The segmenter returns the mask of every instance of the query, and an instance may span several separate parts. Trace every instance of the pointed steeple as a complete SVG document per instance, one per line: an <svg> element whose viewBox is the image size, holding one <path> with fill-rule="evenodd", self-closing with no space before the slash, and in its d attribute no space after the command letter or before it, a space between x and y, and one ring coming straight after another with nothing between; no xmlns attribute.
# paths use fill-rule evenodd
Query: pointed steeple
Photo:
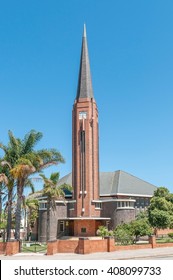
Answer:
<svg viewBox="0 0 173 280"><path fill-rule="evenodd" d="M88 51L87 40L86 31L86 27L84 23L84 28L82 41L82 45L81 56L79 73L78 86L76 99L83 98L93 98L93 93L91 77L90 68L89 58Z"/></svg>

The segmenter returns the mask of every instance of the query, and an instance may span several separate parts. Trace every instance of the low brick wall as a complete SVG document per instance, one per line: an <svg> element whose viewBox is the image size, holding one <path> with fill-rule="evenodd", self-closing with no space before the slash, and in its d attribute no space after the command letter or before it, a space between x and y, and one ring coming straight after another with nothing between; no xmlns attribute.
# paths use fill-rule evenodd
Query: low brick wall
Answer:
<svg viewBox="0 0 173 280"><path fill-rule="evenodd" d="M12 255L16 254L20 252L20 245L19 241L9 241L11 242L6 242L6 253L4 254L8 255Z"/></svg>
<svg viewBox="0 0 173 280"><path fill-rule="evenodd" d="M58 243L57 245L58 241L56 239L55 241L51 241L47 242L47 255L53 255L57 253L58 251L57 249L58 245L57 247Z"/></svg>
<svg viewBox="0 0 173 280"><path fill-rule="evenodd" d="M160 229L155 231L156 236L167 235L169 233L173 233L173 229Z"/></svg>
<svg viewBox="0 0 173 280"><path fill-rule="evenodd" d="M6 246L6 242L0 242L0 255L1 255L5 254Z"/></svg>
<svg viewBox="0 0 173 280"><path fill-rule="evenodd" d="M47 255L52 255L56 253L68 253L87 254L97 252L109 252L113 250L115 250L114 239L109 239L111 238L99 240L91 240L83 238L80 238L76 240L63 240L51 241L47 242Z"/></svg>
<svg viewBox="0 0 173 280"><path fill-rule="evenodd" d="M85 238L80 238L77 240L63 240L51 241L47 243L47 255L52 255L58 253L69 253L86 254L100 252L107 252L127 250L147 249L148 248L164 247L168 246L164 244L156 244L156 240L155 236L151 236L149 240L150 244L142 244L126 245L122 246L119 245L115 245L114 240L115 239L107 237L104 239L98 239L92 240Z"/></svg>
<svg viewBox="0 0 173 280"><path fill-rule="evenodd" d="M152 248L152 245L150 244L141 244L139 245L123 245L125 246L120 245L116 245L115 247L115 251L127 250L131 250L144 249Z"/></svg>
<svg viewBox="0 0 173 280"><path fill-rule="evenodd" d="M102 240L81 240L83 239L79 240L79 244L78 253L81 254L86 254L98 252L107 252L108 250L108 240L104 239ZM113 241L114 243L114 240Z"/></svg>
<svg viewBox="0 0 173 280"><path fill-rule="evenodd" d="M156 247L173 247L173 243L162 243L158 244L157 242Z"/></svg>
<svg viewBox="0 0 173 280"><path fill-rule="evenodd" d="M0 245L0 252L1 256L2 254L9 255L13 255L19 253L20 249L20 246L19 241L12 241L8 242L1 242Z"/></svg>
<svg viewBox="0 0 173 280"><path fill-rule="evenodd" d="M79 240L58 240L57 243L57 252L60 253L78 253L78 246Z"/></svg>

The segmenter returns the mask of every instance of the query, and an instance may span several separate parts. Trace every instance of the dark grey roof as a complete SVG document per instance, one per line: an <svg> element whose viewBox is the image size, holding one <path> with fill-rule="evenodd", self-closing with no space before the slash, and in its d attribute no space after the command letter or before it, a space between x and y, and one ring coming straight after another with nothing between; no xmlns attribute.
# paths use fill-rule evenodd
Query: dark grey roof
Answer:
<svg viewBox="0 0 173 280"><path fill-rule="evenodd" d="M72 173L70 173L60 179L58 183L58 187L59 186L65 183L71 185L72 187Z"/></svg>
<svg viewBox="0 0 173 280"><path fill-rule="evenodd" d="M156 191L156 186L153 185L124 171L118 170L120 171L110 172L101 172L100 175L100 195L106 195L125 194L133 196L134 195L147 195L152 196L154 192L155 189ZM110 182L109 182L111 179L111 185Z"/></svg>
<svg viewBox="0 0 173 280"><path fill-rule="evenodd" d="M91 77L88 50L87 42L86 31L85 25L84 24L84 29L82 41L82 46L80 64L79 74L78 83L77 94L76 98L93 98L93 93Z"/></svg>
<svg viewBox="0 0 173 280"><path fill-rule="evenodd" d="M157 187L147 182L128 173L120 170L119 171L111 172L100 172L100 195L103 196L109 196L119 194L133 196L138 196L136 195L143 196L152 196ZM72 173L70 173L59 180L59 185L65 183L72 185Z"/></svg>

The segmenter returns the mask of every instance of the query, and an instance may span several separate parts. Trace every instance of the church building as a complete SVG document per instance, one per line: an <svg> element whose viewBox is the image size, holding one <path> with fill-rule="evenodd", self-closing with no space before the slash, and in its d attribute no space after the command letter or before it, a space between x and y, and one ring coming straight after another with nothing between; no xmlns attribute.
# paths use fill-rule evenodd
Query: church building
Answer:
<svg viewBox="0 0 173 280"><path fill-rule="evenodd" d="M138 212L147 208L147 207L156 187L153 185L125 172L120 170L113 172L99 172L99 150L98 111L96 101L94 97L90 68L86 31L84 26L78 82L77 91L73 106L72 121L72 172L59 180L59 185L66 183L72 185L73 189L73 193L67 192L66 194L65 201L60 199L56 201L56 211L51 213L51 226L50 231L52 240L63 236L95 236L98 228L101 225L107 226L110 229L114 229L116 225L133 220ZM39 202L39 209L38 228L35 233L39 241L45 241L46 237L46 199L40 195L38 196Z"/></svg>

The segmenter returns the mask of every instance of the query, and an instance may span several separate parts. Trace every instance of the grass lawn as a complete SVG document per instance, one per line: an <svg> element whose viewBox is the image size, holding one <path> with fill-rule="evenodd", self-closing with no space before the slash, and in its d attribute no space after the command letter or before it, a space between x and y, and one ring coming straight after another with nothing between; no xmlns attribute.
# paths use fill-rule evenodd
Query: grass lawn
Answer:
<svg viewBox="0 0 173 280"><path fill-rule="evenodd" d="M156 243L173 243L173 239L168 237L165 237L161 238L156 238Z"/></svg>
<svg viewBox="0 0 173 280"><path fill-rule="evenodd" d="M40 244L42 243L38 244L40 243L31 243L27 242L29 243L23 243L22 245L21 252L28 252L28 253L32 252L36 253L38 252L42 252L42 253L46 252L47 248L47 244L46 243Z"/></svg>

